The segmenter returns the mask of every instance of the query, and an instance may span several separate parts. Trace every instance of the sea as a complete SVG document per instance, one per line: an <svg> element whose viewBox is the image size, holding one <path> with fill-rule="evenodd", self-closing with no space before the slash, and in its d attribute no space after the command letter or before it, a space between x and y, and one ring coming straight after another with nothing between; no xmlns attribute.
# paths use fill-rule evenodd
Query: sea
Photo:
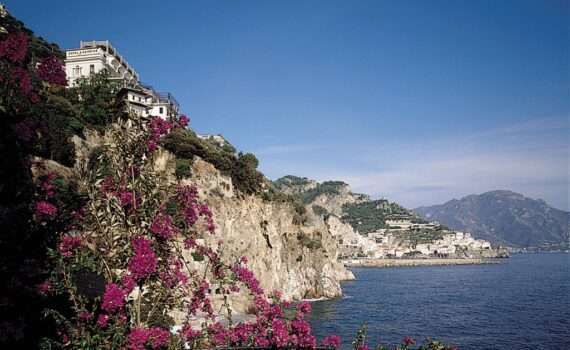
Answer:
<svg viewBox="0 0 570 350"><path fill-rule="evenodd" d="M342 349L349 349L357 330L365 324L367 328L367 339L371 348L377 344L396 345L407 335L421 342L428 338L436 339L464 350L499 349L570 349L570 254L560 253L540 253L514 255L495 264L455 266L374 268L354 268L355 281L343 282L343 298L313 302L311 321L315 333L319 339L327 335L336 334L342 336Z"/></svg>

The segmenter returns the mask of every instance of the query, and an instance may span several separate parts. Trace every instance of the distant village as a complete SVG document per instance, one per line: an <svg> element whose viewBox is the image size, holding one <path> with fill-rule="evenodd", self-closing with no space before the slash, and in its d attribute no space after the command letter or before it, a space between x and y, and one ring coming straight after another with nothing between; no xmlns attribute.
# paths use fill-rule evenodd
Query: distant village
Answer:
<svg viewBox="0 0 570 350"><path fill-rule="evenodd" d="M443 227L437 222L423 222L410 215L396 215L386 219L385 228L363 235L356 233L350 236L338 237L341 249L340 260L363 259L368 258L372 259L395 258L426 258L430 257L447 258L474 258L495 257L499 255L497 250L493 249L490 242L473 238L470 233L449 230ZM427 234L428 238L418 241L409 237L416 237L422 233Z"/></svg>

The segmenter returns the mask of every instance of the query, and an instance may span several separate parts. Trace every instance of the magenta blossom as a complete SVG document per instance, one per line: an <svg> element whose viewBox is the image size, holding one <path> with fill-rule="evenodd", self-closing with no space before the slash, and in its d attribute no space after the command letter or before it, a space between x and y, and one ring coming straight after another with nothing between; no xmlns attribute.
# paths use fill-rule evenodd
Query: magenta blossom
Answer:
<svg viewBox="0 0 570 350"><path fill-rule="evenodd" d="M307 314L311 312L311 307L310 303L309 303L305 301L299 303L296 308L298 313L302 314L303 315Z"/></svg>
<svg viewBox="0 0 570 350"><path fill-rule="evenodd" d="M107 327L109 319L109 316L104 314L100 314L97 320L97 325L101 328L103 329Z"/></svg>
<svg viewBox="0 0 570 350"><path fill-rule="evenodd" d="M321 344L323 347L332 348L336 349L336 348L340 347L341 342L341 338L337 335L331 335L326 337L322 340Z"/></svg>
<svg viewBox="0 0 570 350"><path fill-rule="evenodd" d="M67 258L69 258L73 256L75 250L79 248L82 244L82 241L80 237L70 236L63 236L58 246L58 250L61 255Z"/></svg>
<svg viewBox="0 0 570 350"><path fill-rule="evenodd" d="M47 295L52 289L52 286L50 282L49 281L45 281L39 284L38 284L36 288L39 294L43 295Z"/></svg>
<svg viewBox="0 0 570 350"><path fill-rule="evenodd" d="M52 218L56 216L58 210L56 206L48 202L44 201L37 201L35 205L35 211L37 216L41 218Z"/></svg>
<svg viewBox="0 0 570 350"><path fill-rule="evenodd" d="M134 256L130 259L128 268L135 280L139 280L147 277L156 271L157 265L157 258L155 253L153 250L151 241L141 236L134 238L131 242L134 252Z"/></svg>
<svg viewBox="0 0 570 350"><path fill-rule="evenodd" d="M50 56L42 60L38 67L37 72L39 78L44 81L51 84L55 85L66 86L67 82L66 76L63 64L58 58L54 56Z"/></svg>
<svg viewBox="0 0 570 350"><path fill-rule="evenodd" d="M128 337L128 350L145 350L147 345L149 345L151 349L158 349L167 345L169 341L170 337L170 331L157 327L151 328L134 328L131 332Z"/></svg>
<svg viewBox="0 0 570 350"><path fill-rule="evenodd" d="M126 296L124 291L115 284L111 283L106 285L106 289L104 294L101 308L105 311L109 313L113 313L120 309L124 306Z"/></svg>
<svg viewBox="0 0 570 350"><path fill-rule="evenodd" d="M152 232L161 238L166 240L172 238L176 232L173 224L173 220L171 216L165 213L159 212L155 217L150 227L150 231Z"/></svg>
<svg viewBox="0 0 570 350"><path fill-rule="evenodd" d="M403 344L407 346L414 345L415 345L416 341L412 338L408 336L406 336L402 341Z"/></svg>
<svg viewBox="0 0 570 350"><path fill-rule="evenodd" d="M0 42L0 58L4 57L8 58L11 62L18 62L22 61L26 57L28 45L28 38L26 34L22 32L9 33L6 39Z"/></svg>

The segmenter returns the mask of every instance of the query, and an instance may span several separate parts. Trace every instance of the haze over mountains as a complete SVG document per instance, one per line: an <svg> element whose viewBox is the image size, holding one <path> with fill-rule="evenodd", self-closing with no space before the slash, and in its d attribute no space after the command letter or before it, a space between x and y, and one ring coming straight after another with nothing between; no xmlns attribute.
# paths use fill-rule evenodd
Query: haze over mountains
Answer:
<svg viewBox="0 0 570 350"><path fill-rule="evenodd" d="M538 247L546 249L567 248L569 244L570 213L550 206L541 199L535 200L514 192L505 190L498 190L479 194L469 195L460 199L454 199L440 205L424 206L414 209L416 213L429 220L436 220L454 229L471 232L475 237L487 240L497 244L523 248Z"/></svg>

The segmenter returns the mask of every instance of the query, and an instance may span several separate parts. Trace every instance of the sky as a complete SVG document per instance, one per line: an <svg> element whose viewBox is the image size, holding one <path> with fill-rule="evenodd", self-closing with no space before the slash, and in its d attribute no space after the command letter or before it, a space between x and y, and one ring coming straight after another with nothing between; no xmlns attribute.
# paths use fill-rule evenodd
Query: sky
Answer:
<svg viewBox="0 0 570 350"><path fill-rule="evenodd" d="M146 83L174 94L191 120L191 127L199 133L222 134L240 150L258 155L261 170L271 179L290 174L322 180L344 180L356 191L396 201L409 208L440 203L474 193L500 189L514 190L533 198L541 198L557 208L569 209L570 104L569 37L570 1L555 0L453 1L335 1L220 1L46 1L4 0L7 9L36 33L66 49L78 47L80 40L110 40Z"/></svg>

